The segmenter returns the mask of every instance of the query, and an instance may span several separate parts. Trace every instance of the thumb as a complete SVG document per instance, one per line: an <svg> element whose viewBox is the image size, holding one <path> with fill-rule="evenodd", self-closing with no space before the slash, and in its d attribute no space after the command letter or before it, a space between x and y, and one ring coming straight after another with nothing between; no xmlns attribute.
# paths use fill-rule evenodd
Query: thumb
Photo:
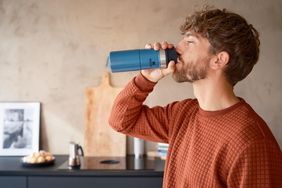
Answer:
<svg viewBox="0 0 282 188"><path fill-rule="evenodd" d="M174 61L170 61L168 64L168 67L167 68L162 70L164 75L167 75L173 72L174 72L175 68L175 62Z"/></svg>

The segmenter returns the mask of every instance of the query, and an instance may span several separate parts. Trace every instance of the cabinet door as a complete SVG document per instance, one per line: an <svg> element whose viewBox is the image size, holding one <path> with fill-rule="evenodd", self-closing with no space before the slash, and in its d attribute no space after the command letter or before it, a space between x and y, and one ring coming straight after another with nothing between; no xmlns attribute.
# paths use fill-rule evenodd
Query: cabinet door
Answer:
<svg viewBox="0 0 282 188"><path fill-rule="evenodd" d="M126 188L161 188L162 186L162 177L29 177L28 184L28 188L39 188L37 187L44 188L60 188L64 187L71 188L82 188L80 187L87 188L115 188L119 187Z"/></svg>
<svg viewBox="0 0 282 188"><path fill-rule="evenodd" d="M3 188L27 188L26 185L26 177L16 176L1 176L0 179L0 187Z"/></svg>

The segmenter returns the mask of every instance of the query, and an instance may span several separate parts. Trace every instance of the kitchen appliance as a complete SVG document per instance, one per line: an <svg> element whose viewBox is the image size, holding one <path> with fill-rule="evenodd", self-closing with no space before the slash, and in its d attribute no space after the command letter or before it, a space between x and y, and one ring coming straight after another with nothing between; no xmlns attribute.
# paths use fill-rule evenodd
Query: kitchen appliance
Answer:
<svg viewBox="0 0 282 188"><path fill-rule="evenodd" d="M133 155L128 155L125 157L97 157L87 156L81 157L81 163L80 168L69 168L68 163L68 161L65 162L61 164L58 168L59 170L63 170L68 169L72 171L82 171L97 170L95 171L103 170L104 172L109 171L114 171L118 172L123 171L127 171L131 174L135 173L134 172L133 170L139 170L143 171L146 170L163 171L164 167L165 161L160 159L161 158L156 158L144 157L136 159Z"/></svg>
<svg viewBox="0 0 282 188"><path fill-rule="evenodd" d="M169 62L173 60L173 61L177 62L177 58L178 56L176 51L174 47L170 49L166 49L166 50L161 49L157 51L153 49L138 49L134 50L114 51L110 52L108 60L108 67L113 73L116 72L120 72L131 71L147 69L162 68L166 68Z"/></svg>
<svg viewBox="0 0 282 188"><path fill-rule="evenodd" d="M73 142L70 142L69 147L69 155L68 166L71 168L79 168L81 164L80 157L80 156L84 156L83 148L80 145Z"/></svg>
<svg viewBox="0 0 282 188"><path fill-rule="evenodd" d="M135 137L134 138L134 154L135 158L142 158L144 156L145 152L145 141L142 139Z"/></svg>

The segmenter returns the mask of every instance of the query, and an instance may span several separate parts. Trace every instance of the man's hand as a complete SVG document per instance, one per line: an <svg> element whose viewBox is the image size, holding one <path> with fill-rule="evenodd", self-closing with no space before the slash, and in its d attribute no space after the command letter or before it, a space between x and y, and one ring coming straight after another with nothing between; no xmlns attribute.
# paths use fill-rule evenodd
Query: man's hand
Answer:
<svg viewBox="0 0 282 188"><path fill-rule="evenodd" d="M174 61L170 61L167 68L163 69L151 69L143 70L142 69L141 74L149 80L153 82L157 82L161 79L174 71L175 67L175 63ZM153 45L149 44L146 44L145 48L147 49L151 49L152 48L155 50L165 49L169 48L173 48L173 45L166 42L162 42L162 44L158 43L154 43Z"/></svg>

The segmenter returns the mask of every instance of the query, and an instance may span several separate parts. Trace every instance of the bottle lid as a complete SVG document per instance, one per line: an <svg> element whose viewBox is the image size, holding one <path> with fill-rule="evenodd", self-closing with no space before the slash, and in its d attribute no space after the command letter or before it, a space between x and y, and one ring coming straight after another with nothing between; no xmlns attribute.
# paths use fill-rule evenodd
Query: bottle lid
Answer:
<svg viewBox="0 0 282 188"><path fill-rule="evenodd" d="M178 56L178 55L175 49L176 48L169 48L171 49L167 49L165 50L167 59L166 58L167 62L168 63L171 61L175 61L176 64Z"/></svg>

